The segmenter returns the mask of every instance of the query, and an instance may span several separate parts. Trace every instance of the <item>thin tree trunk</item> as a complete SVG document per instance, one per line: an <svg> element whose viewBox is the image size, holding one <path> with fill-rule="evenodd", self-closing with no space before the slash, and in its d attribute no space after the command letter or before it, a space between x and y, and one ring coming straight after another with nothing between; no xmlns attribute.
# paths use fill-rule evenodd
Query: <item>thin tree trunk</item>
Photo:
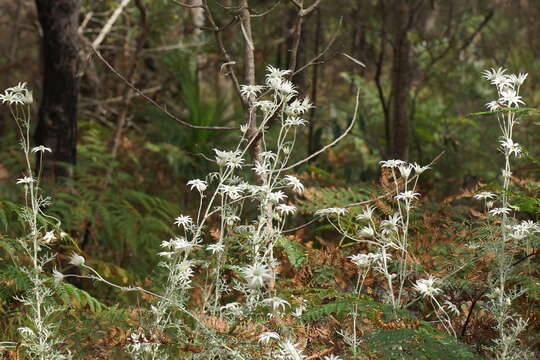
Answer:
<svg viewBox="0 0 540 360"><path fill-rule="evenodd" d="M309 117L308 142L308 156L312 154L316 151L314 138L315 124L314 124L316 112L315 105L310 111ZM321 12L319 8L316 11L315 35L314 38L314 55L316 56L319 52L320 44L322 35ZM312 73L311 96L313 104L316 105L317 103L318 74L319 67L318 62L313 66Z"/></svg>
<svg viewBox="0 0 540 360"><path fill-rule="evenodd" d="M52 149L51 162L45 164L44 170L46 174L54 177L73 175L69 167L64 166L60 163L76 164L77 110L77 105L79 89L79 80L77 76L78 64L78 55L77 32L80 7L80 0L36 0L39 20L43 31L42 51L43 67L43 88L38 123L35 134L35 140L37 144L46 146Z"/></svg>
<svg viewBox="0 0 540 360"><path fill-rule="evenodd" d="M393 34L393 56L391 74L392 78L391 83L392 104L390 109L391 113L392 129L391 145L389 153L391 157L404 160L408 159L409 142L410 132L409 126L408 97L410 86L410 51L411 47L408 37L409 26L406 21L410 17L408 6L405 2L400 2L397 9L393 12L392 20Z"/></svg>

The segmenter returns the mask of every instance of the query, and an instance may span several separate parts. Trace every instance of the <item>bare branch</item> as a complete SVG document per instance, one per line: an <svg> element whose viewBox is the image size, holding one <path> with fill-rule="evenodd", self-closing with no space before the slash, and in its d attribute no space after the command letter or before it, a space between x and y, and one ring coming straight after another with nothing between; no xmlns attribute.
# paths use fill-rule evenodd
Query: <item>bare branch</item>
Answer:
<svg viewBox="0 0 540 360"><path fill-rule="evenodd" d="M353 117L349 125L345 131L339 137L316 152L305 158L291 165L280 170L280 171L284 171L292 169L302 164L307 162L312 159L339 143L342 139L346 137L353 127L356 122L358 111L359 106L360 88L357 89L355 108Z"/></svg>
<svg viewBox="0 0 540 360"><path fill-rule="evenodd" d="M203 5L207 18L211 25L214 32L215 38L219 48L222 54L225 59L225 63L221 67L227 66L230 69L229 74L231 78L236 92L239 98L242 99L240 91L240 84L235 70L233 66L231 66L237 63L232 59L227 50L224 44L222 34L220 29L217 25L209 8L207 0L203 0Z"/></svg>
<svg viewBox="0 0 540 360"><path fill-rule="evenodd" d="M252 53L254 51L254 47L253 42L249 35L248 34L243 21L241 23L240 21L241 29L241 30L247 45Z"/></svg>
<svg viewBox="0 0 540 360"><path fill-rule="evenodd" d="M93 106L97 106L107 104L111 104L115 103L120 102L122 101L124 97L122 96L116 96L114 97L113 97L101 100L89 99L84 99L84 103L81 104L81 107ZM142 93L147 94L155 93L163 88L161 85L158 85L153 87L142 90L141 91ZM134 94L130 97L132 98L140 95Z"/></svg>
<svg viewBox="0 0 540 360"><path fill-rule="evenodd" d="M177 0L171 0L171 1L180 6L186 8L203 8L203 5L201 4L189 4L183 3Z"/></svg>
<svg viewBox="0 0 540 360"><path fill-rule="evenodd" d="M130 82L121 74L106 60L102 56L97 49L91 47L96 56L103 62L108 69L127 85L148 102L172 119L176 121L181 125L188 128L206 130L238 130L238 127L218 126L203 126L193 125L179 118L168 111L165 106L160 105L156 101L149 97L143 92Z"/></svg>
<svg viewBox="0 0 540 360"><path fill-rule="evenodd" d="M325 55L330 49L333 44L337 38L338 35L342 24L342 22L340 21L337 29L334 33L332 37L325 48L319 53L304 65L292 73L295 75L301 72L307 68L311 66L323 62L318 60Z"/></svg>
<svg viewBox="0 0 540 360"><path fill-rule="evenodd" d="M292 72L296 72L297 60L301 37L302 32L302 28L304 21L304 17L305 17L318 7L322 0L316 0L311 6L306 9L303 8L303 0L298 1L296 0L290 0L299 8L297 21L294 28L292 36L292 47L290 53L290 59L289 68Z"/></svg>
<svg viewBox="0 0 540 360"><path fill-rule="evenodd" d="M296 0L289 0L300 10L302 10L302 4Z"/></svg>
<svg viewBox="0 0 540 360"><path fill-rule="evenodd" d="M277 0L271 7L271 8L266 11L263 12L259 14L255 13L254 14L252 10L251 18L252 17L263 17L269 14L270 13L280 4L281 0Z"/></svg>
<svg viewBox="0 0 540 360"><path fill-rule="evenodd" d="M365 64L349 55L345 53L341 54L343 55L358 65L365 68L366 67Z"/></svg>
<svg viewBox="0 0 540 360"><path fill-rule="evenodd" d="M308 15L319 6L322 1L323 0L316 0L312 5L307 8L301 10L301 16L306 16Z"/></svg>
<svg viewBox="0 0 540 360"><path fill-rule="evenodd" d="M111 31L112 27L127 5L129 4L130 0L123 0L115 10L104 26L99 34L96 38L92 43L92 48L97 49L103 41L108 33Z"/></svg>

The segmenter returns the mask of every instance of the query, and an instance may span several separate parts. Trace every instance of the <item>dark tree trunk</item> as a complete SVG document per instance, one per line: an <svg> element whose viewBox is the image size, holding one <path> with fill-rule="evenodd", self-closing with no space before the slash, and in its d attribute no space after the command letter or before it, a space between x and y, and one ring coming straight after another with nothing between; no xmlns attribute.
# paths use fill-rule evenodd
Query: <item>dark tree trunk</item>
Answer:
<svg viewBox="0 0 540 360"><path fill-rule="evenodd" d="M390 157L404 160L408 160L409 140L410 136L409 111L408 106L409 101L410 79L410 50L411 46L408 37L408 33L410 29L410 22L407 21L411 18L410 10L404 1L399 3L398 8L393 11L392 20L392 38L393 56L391 74L392 79L391 84L391 107L390 111L391 119L391 145L389 151Z"/></svg>
<svg viewBox="0 0 540 360"><path fill-rule="evenodd" d="M60 163L76 164L77 106L79 87L79 80L77 76L78 60L77 30L80 7L80 0L36 0L39 19L43 33L42 49L43 69L43 87L38 123L35 134L35 140L37 145L44 145L52 149L50 163L46 163L44 169L46 175L54 177L72 175L69 168Z"/></svg>

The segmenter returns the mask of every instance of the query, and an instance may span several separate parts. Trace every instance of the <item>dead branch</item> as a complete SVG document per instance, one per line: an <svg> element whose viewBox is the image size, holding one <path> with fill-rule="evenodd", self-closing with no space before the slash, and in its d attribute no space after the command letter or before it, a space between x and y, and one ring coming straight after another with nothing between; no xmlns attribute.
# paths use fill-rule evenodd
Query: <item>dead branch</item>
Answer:
<svg viewBox="0 0 540 360"><path fill-rule="evenodd" d="M222 31L215 21L211 11L208 5L208 0L203 0L203 5L207 18L211 25L217 43L220 50L225 61L222 67L227 66L229 70L228 74L231 78L236 92L239 98L242 98L240 91L240 85L236 71L233 65L237 63L233 60L225 46L222 35Z"/></svg>
<svg viewBox="0 0 540 360"><path fill-rule="evenodd" d="M208 130L238 130L240 127L218 126L203 126L193 125L179 118L168 111L166 107L159 104L156 101L149 97L143 92L130 82L111 65L101 54L97 49L91 47L94 53L103 64L116 76L125 83L144 99L152 105L158 109L170 118L174 120L184 127L195 129Z"/></svg>
<svg viewBox="0 0 540 360"><path fill-rule="evenodd" d="M270 13L280 4L281 0L277 0L269 9L263 12L258 14L251 11L251 17L263 17L269 14Z"/></svg>
<svg viewBox="0 0 540 360"><path fill-rule="evenodd" d="M125 8L128 4L130 0L122 0L118 7L117 7L96 38L92 43L92 47L97 49L111 30L114 24Z"/></svg>
<svg viewBox="0 0 540 360"><path fill-rule="evenodd" d="M308 15L319 6L322 0L316 0L312 5L307 8L303 8L303 0L291 0L294 5L298 8L298 15L296 24L295 24L292 36L292 46L290 54L289 70L295 72L297 64L297 60L301 37L302 30L304 19Z"/></svg>
<svg viewBox="0 0 540 360"><path fill-rule="evenodd" d="M297 162L291 165L280 170L280 171L284 171L292 169L307 162L317 156L334 146L338 143L344 138L345 138L352 129L356 121L358 113L360 93L360 89L358 87L356 97L355 108L353 117L349 125L345 131L338 137L333 141L322 148L316 152Z"/></svg>
<svg viewBox="0 0 540 360"><path fill-rule="evenodd" d="M175 0L173 0L171 1L178 5L185 8L203 8L203 5L201 4L189 4L183 3L179 1Z"/></svg>

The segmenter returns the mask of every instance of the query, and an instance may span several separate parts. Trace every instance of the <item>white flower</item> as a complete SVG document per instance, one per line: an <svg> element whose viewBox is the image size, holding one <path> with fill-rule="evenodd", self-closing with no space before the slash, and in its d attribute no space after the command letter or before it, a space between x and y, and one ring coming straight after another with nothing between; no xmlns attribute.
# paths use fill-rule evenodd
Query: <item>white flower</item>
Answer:
<svg viewBox="0 0 540 360"><path fill-rule="evenodd" d="M266 69L267 71L267 78L280 78L286 75L288 75L292 73L292 71L288 70L282 70L272 67L274 66L268 65Z"/></svg>
<svg viewBox="0 0 540 360"><path fill-rule="evenodd" d="M237 315L241 315L242 313L241 308L241 304L237 302L232 302L220 307L220 311L226 313Z"/></svg>
<svg viewBox="0 0 540 360"><path fill-rule="evenodd" d="M458 315L460 314L460 311L456 305L451 302L447 300L445 300L444 303L444 307L445 307L452 313L457 316Z"/></svg>
<svg viewBox="0 0 540 360"><path fill-rule="evenodd" d="M52 151L51 149L42 145L36 147L33 147L31 150L32 153L41 152L47 152L51 153Z"/></svg>
<svg viewBox="0 0 540 360"><path fill-rule="evenodd" d="M272 340L279 340L280 338L279 334L275 332L264 332L260 334L258 341L260 343L267 344Z"/></svg>
<svg viewBox="0 0 540 360"><path fill-rule="evenodd" d="M299 117L288 117L285 121L284 125L287 126L302 126L307 124L309 122Z"/></svg>
<svg viewBox="0 0 540 360"><path fill-rule="evenodd" d="M3 95L0 95L0 98L4 104L6 101L9 105L18 104L29 104L33 102L33 96L32 91L27 89L26 83L19 83L18 85L10 88L6 89Z"/></svg>
<svg viewBox="0 0 540 360"><path fill-rule="evenodd" d="M239 186L227 185L221 185L221 186L220 190L226 195L233 200L237 200L238 199L242 196L243 188Z"/></svg>
<svg viewBox="0 0 540 360"><path fill-rule="evenodd" d="M1 99L3 104L7 102L9 105L18 104L23 105L24 103L24 99L22 95L17 93L6 92L5 94L0 94L0 101Z"/></svg>
<svg viewBox="0 0 540 360"><path fill-rule="evenodd" d="M326 216L335 214L336 215L343 215L349 211L345 208L331 207L333 208L327 208L318 210L314 213L317 215Z"/></svg>
<svg viewBox="0 0 540 360"><path fill-rule="evenodd" d="M380 161L381 167L384 168L395 168L401 165L405 164L405 162L401 160L392 159L390 160Z"/></svg>
<svg viewBox="0 0 540 360"><path fill-rule="evenodd" d="M500 141L500 142L503 149L510 155L514 154L517 158L518 157L522 154L522 150L520 145L519 144L514 142L511 138L506 138Z"/></svg>
<svg viewBox="0 0 540 360"><path fill-rule="evenodd" d="M272 89L279 93L280 93L284 95L292 95L297 94L297 89L296 91L295 87L291 81L283 79L284 78L275 77L277 78L267 78L267 85Z"/></svg>
<svg viewBox="0 0 540 360"><path fill-rule="evenodd" d="M540 232L540 226L536 223L530 220L524 220L526 221L522 221L519 225L516 225L517 228L518 226L520 230L530 232Z"/></svg>
<svg viewBox="0 0 540 360"><path fill-rule="evenodd" d="M6 92L23 93L21 92L27 91L27 83L25 82L19 82L16 86L6 89Z"/></svg>
<svg viewBox="0 0 540 360"><path fill-rule="evenodd" d="M402 164L404 165L399 165L398 168L402 177L407 178L409 177L414 166Z"/></svg>
<svg viewBox="0 0 540 360"><path fill-rule="evenodd" d="M485 105L489 111L493 111L497 110L501 108L501 104L497 101L494 100L487 103Z"/></svg>
<svg viewBox="0 0 540 360"><path fill-rule="evenodd" d="M291 339L288 339L280 343L280 352L278 356L280 359L289 360L301 360L307 357L305 356L307 355L303 355L301 350L297 348L298 344L294 344Z"/></svg>
<svg viewBox="0 0 540 360"><path fill-rule="evenodd" d="M324 357L323 360L343 360L340 357L333 354L331 354L329 355Z"/></svg>
<svg viewBox="0 0 540 360"><path fill-rule="evenodd" d="M256 97L258 93L262 91L264 88L264 86L258 85L241 85L240 88L240 94L244 97L248 98L253 97L251 96Z"/></svg>
<svg viewBox="0 0 540 360"><path fill-rule="evenodd" d="M503 103L506 103L507 106L512 107L513 104L515 107L519 107L520 104L525 104L522 100L521 101L522 97L518 95L516 91L508 88L502 91L501 92L501 98L498 100Z"/></svg>
<svg viewBox="0 0 540 360"><path fill-rule="evenodd" d="M190 250L195 246L198 244L191 242L187 241L184 237L176 237L172 239L170 239L170 240L167 247L171 248L175 250L184 251ZM163 246L165 242L161 244Z"/></svg>
<svg viewBox="0 0 540 360"><path fill-rule="evenodd" d="M516 240L521 240L525 238L532 233L540 232L540 227L534 222L530 220L526 220L528 221L523 221L519 224L509 226L510 230L513 232L509 234L510 237Z"/></svg>
<svg viewBox="0 0 540 360"><path fill-rule="evenodd" d="M263 300L263 304L264 303L271 306L274 311L280 311L280 308L282 308L282 311L285 311L286 306L290 306L289 302L283 299L276 296L274 297Z"/></svg>
<svg viewBox="0 0 540 360"><path fill-rule="evenodd" d="M268 201L273 203L277 203L287 198L287 195L284 194L283 191L279 190L280 191L273 192L269 192L266 197Z"/></svg>
<svg viewBox="0 0 540 360"><path fill-rule="evenodd" d="M368 254L357 254L355 255L350 256L347 258L351 259L351 262L358 266L360 268L364 267L368 267L371 263L373 259L373 257Z"/></svg>
<svg viewBox="0 0 540 360"><path fill-rule="evenodd" d="M390 216L385 220L384 219L381 223L381 227L383 228L383 233L386 234L393 231L397 231L399 222L401 219L401 217L399 213L394 213L394 215Z"/></svg>
<svg viewBox="0 0 540 360"><path fill-rule="evenodd" d="M214 254L222 252L224 249L224 244L221 242L219 242L214 244L208 245L206 249L209 251L212 251L212 254Z"/></svg>
<svg viewBox="0 0 540 360"><path fill-rule="evenodd" d="M511 171L504 169L502 169L501 173L504 178L509 178L511 177L513 173Z"/></svg>
<svg viewBox="0 0 540 360"><path fill-rule="evenodd" d="M523 84L526 79L528 75L527 73L520 73L519 75L511 74L510 77L511 81L513 82L515 86L519 87Z"/></svg>
<svg viewBox="0 0 540 360"><path fill-rule="evenodd" d="M287 185L293 188L294 191L300 192L304 191L304 186L300 181L299 179L295 177L290 175L286 175L285 178L286 182L287 180Z"/></svg>
<svg viewBox="0 0 540 360"><path fill-rule="evenodd" d="M417 280L416 284L414 285L414 289L418 292L424 297L428 296L432 297L442 292L442 290L434 286L435 282L439 280L438 279L431 276L429 277L430 278Z"/></svg>
<svg viewBox="0 0 540 360"><path fill-rule="evenodd" d="M307 97L302 100L296 99L286 107L285 112L288 115L293 116L302 114L306 113L309 109L313 107L313 106L310 101Z"/></svg>
<svg viewBox="0 0 540 360"><path fill-rule="evenodd" d="M474 195L474 199L479 200L493 199L496 198L496 194L489 192L484 191Z"/></svg>
<svg viewBox="0 0 540 360"><path fill-rule="evenodd" d="M372 259L372 262L385 262L383 261L389 262L391 259L391 254L387 253L381 254L383 253L371 253L367 255Z"/></svg>
<svg viewBox="0 0 540 360"><path fill-rule="evenodd" d="M492 68L488 70L487 69L482 72L483 77L489 81L493 84L497 85L504 81L506 77L505 73L507 70L503 68L497 68L499 69Z"/></svg>
<svg viewBox="0 0 540 360"><path fill-rule="evenodd" d="M369 238L374 236L374 229L370 226L368 226L363 228L359 231L359 235L362 237L366 237Z"/></svg>
<svg viewBox="0 0 540 360"><path fill-rule="evenodd" d="M409 200L413 200L417 199L420 195L419 193L414 193L413 191L409 190L404 192L403 192L396 195L395 198L398 200L405 200L405 201Z"/></svg>
<svg viewBox="0 0 540 360"><path fill-rule="evenodd" d="M26 176L25 177L17 179L16 184L28 184L36 182L36 179L32 177Z"/></svg>
<svg viewBox="0 0 540 360"><path fill-rule="evenodd" d="M246 279L250 288L258 288L263 286L266 281L272 278L272 271L265 265L258 263L256 263L242 268L241 271Z"/></svg>
<svg viewBox="0 0 540 360"><path fill-rule="evenodd" d="M46 233L43 237L43 241L46 243L50 243L54 241L56 238L54 231L48 231L50 232L46 232Z"/></svg>
<svg viewBox="0 0 540 360"><path fill-rule="evenodd" d="M271 111L274 107L275 106L273 102L271 101L265 100L261 100L263 101L258 101L253 103L253 106L256 107L260 108L262 112L267 112Z"/></svg>
<svg viewBox="0 0 540 360"><path fill-rule="evenodd" d="M220 166L226 166L232 168L241 168L244 160L241 156L241 151L225 151L214 149L214 151L216 154L216 163Z"/></svg>
<svg viewBox="0 0 540 360"><path fill-rule="evenodd" d="M174 255L174 252L159 252L158 255L161 256L168 258L169 258L173 257L171 256Z"/></svg>
<svg viewBox="0 0 540 360"><path fill-rule="evenodd" d="M283 204L281 204L276 207L276 208L280 213L282 215L290 215L295 213L296 211L296 207L294 206Z"/></svg>
<svg viewBox="0 0 540 360"><path fill-rule="evenodd" d="M174 224L178 226L178 227L182 226L185 229L193 223L192 218L189 216L179 215L175 220Z"/></svg>
<svg viewBox="0 0 540 360"><path fill-rule="evenodd" d="M307 307L303 304L299 306L291 313L294 317L300 317L305 312L306 308ZM304 301L305 303L305 300Z"/></svg>
<svg viewBox="0 0 540 360"><path fill-rule="evenodd" d="M76 266L83 266L85 263L85 258L73 252L69 260L69 263Z"/></svg>
<svg viewBox="0 0 540 360"><path fill-rule="evenodd" d="M426 171L426 170L430 169L430 166L428 165L422 166L416 163L413 163L412 166L414 169L416 174L419 175Z"/></svg>
<svg viewBox="0 0 540 360"><path fill-rule="evenodd" d="M371 206L364 208L364 212L356 216L356 219L359 220L371 220L375 209L375 207Z"/></svg>
<svg viewBox="0 0 540 360"><path fill-rule="evenodd" d="M63 281L65 275L60 272L55 268L54 270L53 268L53 278L55 283L57 284Z"/></svg>
<svg viewBox="0 0 540 360"><path fill-rule="evenodd" d="M240 131L243 133L246 133L247 132L249 128L249 124L242 124L240 127Z"/></svg>
<svg viewBox="0 0 540 360"><path fill-rule="evenodd" d="M494 216L503 215L501 214L507 215L512 211L510 208L504 207L502 208L495 208L489 211L489 213L490 215Z"/></svg>
<svg viewBox="0 0 540 360"><path fill-rule="evenodd" d="M208 186L207 182L199 179L195 179L188 181L187 185L190 186L192 191L194 188L201 193L205 191L206 190Z"/></svg>
<svg viewBox="0 0 540 360"><path fill-rule="evenodd" d="M255 161L255 164L253 169L255 173L259 176L263 176L269 173L271 169L270 170L269 165L267 162L263 162Z"/></svg>
<svg viewBox="0 0 540 360"><path fill-rule="evenodd" d="M275 152L269 151L264 151L259 154L259 157L263 160L275 160L277 159L277 155Z"/></svg>

